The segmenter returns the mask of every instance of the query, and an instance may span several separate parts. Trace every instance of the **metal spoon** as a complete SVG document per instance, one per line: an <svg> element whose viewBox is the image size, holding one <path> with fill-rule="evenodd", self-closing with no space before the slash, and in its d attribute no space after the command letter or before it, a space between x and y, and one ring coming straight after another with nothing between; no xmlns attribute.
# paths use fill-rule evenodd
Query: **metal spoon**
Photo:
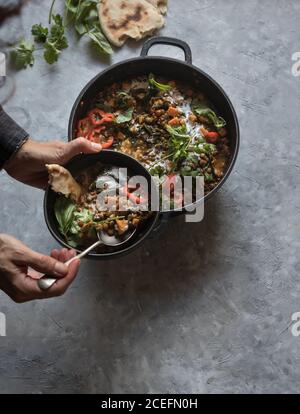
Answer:
<svg viewBox="0 0 300 414"><path fill-rule="evenodd" d="M94 249L102 244L106 246L113 247L118 247L124 244L130 240L136 233L137 229L135 228L125 239L120 242L120 239L114 236L110 236L106 233L102 231L96 232L99 240L80 254L74 257L65 263L68 267L75 259L80 259L84 257ZM37 282L40 289L44 291L49 289L53 286L57 279L44 276ZM122 237L122 238L128 233L128 229L127 231Z"/></svg>

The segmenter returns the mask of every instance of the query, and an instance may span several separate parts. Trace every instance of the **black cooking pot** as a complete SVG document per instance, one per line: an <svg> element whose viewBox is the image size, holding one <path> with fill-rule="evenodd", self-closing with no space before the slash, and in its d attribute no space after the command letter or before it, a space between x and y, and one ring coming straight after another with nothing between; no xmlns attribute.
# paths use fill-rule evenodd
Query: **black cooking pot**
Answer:
<svg viewBox="0 0 300 414"><path fill-rule="evenodd" d="M99 162L104 165L112 166L122 168L127 168L130 175L145 177L148 183L149 195L153 197L153 200L158 200L158 194L155 185L152 185L152 178L150 174L138 161L127 155L122 153L110 150L104 150L97 154L87 155L81 155L74 158L65 166L74 176ZM157 223L160 218L160 214L154 211L152 217L147 220L140 225L134 237L120 247L105 247L103 252L97 253L90 253L88 257L98 259L106 259L126 254L130 252L139 246L147 236L151 234ZM44 199L44 212L45 218L48 228L55 239L64 247L70 248L61 234L58 229L58 224L55 215L54 208L55 202L57 198L57 194L48 185ZM77 249L77 253L81 253L83 249Z"/></svg>
<svg viewBox="0 0 300 414"><path fill-rule="evenodd" d="M94 98L97 93L113 83L127 80L127 79L151 73L165 77L168 79L173 79L188 83L190 87L200 91L206 95L220 114L226 119L227 123L228 138L231 150L231 159L227 170L223 178L215 188L203 198L205 202L207 200L215 194L217 190L221 188L229 176L233 168L238 154L240 138L238 120L233 106L225 92L215 80L201 70L192 65L192 55L191 50L187 43L176 39L164 37L155 37L146 41L142 49L141 56L121 62L112 66L100 73L89 82L83 89L76 100L71 112L69 123L68 137L69 141L73 140L76 136L75 131L78 121L85 116L89 108L90 103ZM156 231L158 233L162 227L161 223L166 224L169 217L174 215L171 213L162 215L156 215L150 226L142 233L136 243L116 252L109 252L104 255L93 254L89 257L100 258L108 258L112 256L116 256L130 251L136 247L148 236ZM148 56L149 49L156 44L165 44L179 47L185 52L185 62L172 58ZM45 200L45 213L48 226L54 237L62 244L66 246L66 244L59 235L53 214L53 205L51 210L51 204L54 200L54 194L48 189ZM76 168L76 164L70 164L70 170ZM203 201L203 200L196 200L196 203Z"/></svg>
<svg viewBox="0 0 300 414"><path fill-rule="evenodd" d="M220 189L230 175L236 160L239 148L239 128L237 116L233 106L227 95L218 83L201 70L192 65L192 53L188 44L180 40L166 37L154 37L145 42L141 52L141 56L121 62L110 67L99 74L90 81L83 89L79 95L72 109L69 122L69 128L68 137L69 141L74 140L76 126L79 120L86 116L91 101L99 91L116 82L128 80L130 78L152 73L163 76L169 79L179 80L189 84L192 87L204 93L213 104L217 110L227 122L228 137L231 150L231 159L227 170L223 178L215 188L203 198L205 201L214 195L218 189ZM163 44L177 46L183 50L185 54L185 62L172 58L148 56L149 49L156 44ZM196 200L196 203L204 200Z"/></svg>

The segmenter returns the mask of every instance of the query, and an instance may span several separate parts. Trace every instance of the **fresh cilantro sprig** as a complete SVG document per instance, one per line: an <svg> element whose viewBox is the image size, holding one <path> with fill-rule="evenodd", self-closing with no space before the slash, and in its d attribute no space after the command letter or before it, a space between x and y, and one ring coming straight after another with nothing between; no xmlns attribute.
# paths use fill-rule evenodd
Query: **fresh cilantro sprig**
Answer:
<svg viewBox="0 0 300 414"><path fill-rule="evenodd" d="M13 50L13 57L15 64L17 68L25 68L29 66L31 67L33 66L35 61L34 54L35 48L34 44L31 43L25 40L22 40L18 46Z"/></svg>
<svg viewBox="0 0 300 414"><path fill-rule="evenodd" d="M168 141L169 147L169 151L170 157L176 166L183 159L187 158L188 153L188 149L190 144L192 140L192 136L188 133L186 125L182 125L177 127L167 126L167 130L170 136L169 143Z"/></svg>
<svg viewBox="0 0 300 414"><path fill-rule="evenodd" d="M45 43L47 39L49 31L47 27L43 27L42 24L36 24L32 26L31 32L34 37L35 42L40 43Z"/></svg>
<svg viewBox="0 0 300 414"><path fill-rule="evenodd" d="M49 27L45 27L41 23L32 25L31 33L35 42L43 45L44 54L43 54L45 61L49 64L53 64L57 61L62 50L68 48L68 42L65 33L65 26L63 17L59 14L52 13L55 0L53 0L50 8L49 23ZM25 68L28 66L33 66L35 60L34 53L38 49L31 43L26 41L22 41L19 46L16 47L13 52L13 58L17 67L20 68Z"/></svg>
<svg viewBox="0 0 300 414"><path fill-rule="evenodd" d="M48 27L44 26L41 23L32 25L31 33L35 42L42 45L44 52L43 56L46 62L50 64L57 62L62 51L68 47L68 42L64 32L67 25L72 24L79 36L87 35L100 53L108 55L113 53L112 47L104 35L100 27L97 8L98 4L98 0L64 0L66 13L64 18L59 14L54 13L55 0L53 0L51 4L49 12ZM35 60L34 55L35 51L40 50L31 42L23 40L13 51L13 56L15 63L18 68L25 68L34 64Z"/></svg>
<svg viewBox="0 0 300 414"><path fill-rule="evenodd" d="M44 57L47 63L52 64L57 61L62 50L68 47L68 42L65 36L65 29L62 17L58 14L52 16L52 21L54 22L51 27L49 36L48 36L47 40L44 45Z"/></svg>

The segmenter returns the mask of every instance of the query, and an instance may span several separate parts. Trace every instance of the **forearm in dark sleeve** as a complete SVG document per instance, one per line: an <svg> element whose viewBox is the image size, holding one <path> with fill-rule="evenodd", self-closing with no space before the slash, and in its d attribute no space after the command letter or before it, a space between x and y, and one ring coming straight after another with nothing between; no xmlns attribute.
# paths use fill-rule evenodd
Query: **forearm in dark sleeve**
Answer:
<svg viewBox="0 0 300 414"><path fill-rule="evenodd" d="M6 113L0 105L0 169L3 169L4 163L10 159L12 155L16 153L28 138L29 134L24 130L11 118Z"/></svg>

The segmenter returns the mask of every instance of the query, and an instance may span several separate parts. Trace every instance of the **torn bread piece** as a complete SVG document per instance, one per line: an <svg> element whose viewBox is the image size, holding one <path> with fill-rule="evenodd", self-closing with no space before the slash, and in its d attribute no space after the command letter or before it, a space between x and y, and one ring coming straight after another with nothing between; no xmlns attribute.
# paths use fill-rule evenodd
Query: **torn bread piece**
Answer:
<svg viewBox="0 0 300 414"><path fill-rule="evenodd" d="M53 164L51 165L45 165L49 173L49 183L51 187L54 192L59 193L71 198L73 201L78 202L80 198L84 193L84 189L77 182L73 177L69 171L60 165Z"/></svg>
<svg viewBox="0 0 300 414"><path fill-rule="evenodd" d="M128 38L139 40L147 36L152 34L157 30L163 27L165 22L164 18L156 8L146 0L132 0L128 1L124 0L100 0L99 7L99 18L102 29L109 41L116 46L121 47Z"/></svg>
<svg viewBox="0 0 300 414"><path fill-rule="evenodd" d="M150 3L155 7L158 9L161 14L166 14L167 12L168 4L168 0L146 0Z"/></svg>

